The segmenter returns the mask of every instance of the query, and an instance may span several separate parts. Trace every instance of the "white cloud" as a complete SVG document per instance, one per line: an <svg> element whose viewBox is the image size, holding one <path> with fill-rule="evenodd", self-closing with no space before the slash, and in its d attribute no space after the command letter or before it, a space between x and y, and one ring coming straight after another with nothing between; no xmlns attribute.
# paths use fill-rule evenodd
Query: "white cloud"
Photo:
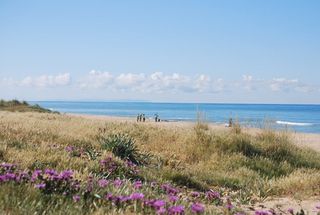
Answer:
<svg viewBox="0 0 320 215"><path fill-rule="evenodd" d="M71 77L69 73L65 73L63 74L59 74L55 76L51 75L44 75L36 77L32 77L28 76L26 77L21 81L20 81L19 85L23 86L32 87L39 87L41 88L50 87L65 86L70 84L71 82Z"/></svg>
<svg viewBox="0 0 320 215"><path fill-rule="evenodd" d="M254 78L250 75L243 75L242 77L243 81L247 82L251 82L253 79Z"/></svg>
<svg viewBox="0 0 320 215"><path fill-rule="evenodd" d="M132 92L143 93L155 93L159 94L164 93L191 93L208 94L228 92L235 92L238 90L242 90L254 92L258 90L278 92L294 92L305 93L320 92L320 87L319 86L303 83L297 79L279 78L274 78L270 80L257 79L251 75L243 75L242 78L233 81L220 79L216 79L207 74L187 75L176 73L167 74L160 72L155 72L150 74L140 73L128 73L114 74L109 72L92 70L85 76L75 82L77 86L83 89L107 89L114 93L121 92L128 93ZM42 75L37 77L29 76L26 77L21 80L16 80L4 77L0 78L0 86L31 87L41 88L66 86L71 84L71 77L69 73L62 73L64 74L52 75Z"/></svg>
<svg viewBox="0 0 320 215"><path fill-rule="evenodd" d="M92 70L93 71L90 71L88 76L86 77L85 77L83 81L80 81L80 87L83 88L104 88L108 87L113 80L113 76L108 72L104 72Z"/></svg>
<svg viewBox="0 0 320 215"><path fill-rule="evenodd" d="M121 73L115 80L115 84L120 88L134 88L139 87L145 80L146 82L146 78L145 74L141 73L140 74L126 73L128 74Z"/></svg>
<svg viewBox="0 0 320 215"><path fill-rule="evenodd" d="M236 86L240 87L239 86L247 91L251 91L258 90L260 88L266 87L265 86L265 81L262 79L257 79L255 78L251 75L244 75L242 76L242 80L241 82L236 84Z"/></svg>
<svg viewBox="0 0 320 215"><path fill-rule="evenodd" d="M296 87L299 83L300 82L296 79L277 78L276 78L275 78L270 82L269 86L272 91L288 91L296 88Z"/></svg>
<svg viewBox="0 0 320 215"><path fill-rule="evenodd" d="M149 88L149 90L160 93L166 91L172 91L170 92L177 91L190 91L192 88L191 78L187 76L182 75L178 73L174 73L170 75L166 75L160 72L157 72L150 75L147 80L149 83L145 86Z"/></svg>
<svg viewBox="0 0 320 215"><path fill-rule="evenodd" d="M13 86L15 85L15 81L11 78L2 77L4 78L0 78L0 86L6 86L4 87Z"/></svg>
<svg viewBox="0 0 320 215"><path fill-rule="evenodd" d="M220 92L224 89L225 85L222 79L214 80L209 76L202 74L195 76L189 76L178 74L180 73L165 74L161 72L156 72L149 75L142 73L123 73L119 75L113 75L108 72L99 72L92 70L80 83L80 88L106 88L110 89L114 91L124 91L156 93L173 92L205 92L207 93Z"/></svg>

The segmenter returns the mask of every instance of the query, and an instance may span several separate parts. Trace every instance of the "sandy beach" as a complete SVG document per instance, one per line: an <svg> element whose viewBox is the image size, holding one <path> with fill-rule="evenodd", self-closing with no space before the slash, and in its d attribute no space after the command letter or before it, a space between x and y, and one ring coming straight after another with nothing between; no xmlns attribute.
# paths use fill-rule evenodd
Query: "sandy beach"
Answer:
<svg viewBox="0 0 320 215"><path fill-rule="evenodd" d="M298 146L304 147L308 147L317 151L320 152L320 134L309 133L293 132L288 132L294 143ZM136 118L130 117L122 117L114 116L100 115L78 114L67 113L67 115L72 116L85 118L89 119L102 120L108 122L124 122L137 123ZM161 122L155 122L150 119L146 119L145 124L155 125L157 126L171 128L192 128L195 123L187 121L179 121L169 122L165 121ZM226 131L230 129L223 124L212 123L208 123L209 127L214 130L221 131ZM262 130L258 128L246 128L245 126L242 130L251 134L259 134Z"/></svg>

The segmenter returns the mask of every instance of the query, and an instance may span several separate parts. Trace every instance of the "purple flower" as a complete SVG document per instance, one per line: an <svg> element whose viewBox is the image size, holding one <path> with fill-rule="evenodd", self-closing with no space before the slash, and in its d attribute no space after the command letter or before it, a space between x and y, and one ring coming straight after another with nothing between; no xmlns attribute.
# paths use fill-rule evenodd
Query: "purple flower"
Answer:
<svg viewBox="0 0 320 215"><path fill-rule="evenodd" d="M2 163L0 166L4 168L6 170L11 170L15 168L17 166L14 164L6 163Z"/></svg>
<svg viewBox="0 0 320 215"><path fill-rule="evenodd" d="M86 189L88 193L89 192L92 192L93 188L93 177L91 176L89 176Z"/></svg>
<svg viewBox="0 0 320 215"><path fill-rule="evenodd" d="M169 195L169 201L174 202L178 201L179 197L178 197L174 195Z"/></svg>
<svg viewBox="0 0 320 215"><path fill-rule="evenodd" d="M227 202L226 207L229 211L230 210L233 208L233 205L228 203Z"/></svg>
<svg viewBox="0 0 320 215"><path fill-rule="evenodd" d="M200 193L198 192L191 192L191 196L195 198L200 197Z"/></svg>
<svg viewBox="0 0 320 215"><path fill-rule="evenodd" d="M156 200L145 200L144 203L144 205L148 206L152 206L153 204Z"/></svg>
<svg viewBox="0 0 320 215"><path fill-rule="evenodd" d="M153 202L152 206L157 209L161 209L160 208L165 206L166 204L166 202L162 200L157 200Z"/></svg>
<svg viewBox="0 0 320 215"><path fill-rule="evenodd" d="M7 181L6 177L4 175L0 175L0 182L4 182Z"/></svg>
<svg viewBox="0 0 320 215"><path fill-rule="evenodd" d="M102 179L98 181L99 187L103 188L107 186L109 183L109 181L105 179Z"/></svg>
<svg viewBox="0 0 320 215"><path fill-rule="evenodd" d="M269 212L268 211L258 210L256 212L255 210L255 215L269 215Z"/></svg>
<svg viewBox="0 0 320 215"><path fill-rule="evenodd" d="M76 202L80 201L80 196L78 195L74 195L73 197L73 201Z"/></svg>
<svg viewBox="0 0 320 215"><path fill-rule="evenodd" d="M227 202L226 207L228 210L232 210L234 206L232 204L230 199L228 198L227 197Z"/></svg>
<svg viewBox="0 0 320 215"><path fill-rule="evenodd" d="M208 200L212 200L217 199L219 200L221 197L220 193L212 190L210 190L206 192L206 197Z"/></svg>
<svg viewBox="0 0 320 215"><path fill-rule="evenodd" d="M131 197L129 196L119 196L118 198L120 202L124 202L132 200L131 199Z"/></svg>
<svg viewBox="0 0 320 215"><path fill-rule="evenodd" d="M54 170L50 169L46 169L45 171L45 175L46 174L50 176L55 176L59 174Z"/></svg>
<svg viewBox="0 0 320 215"><path fill-rule="evenodd" d="M160 187L168 194L176 195L178 192L179 191L170 185L168 184L164 184Z"/></svg>
<svg viewBox="0 0 320 215"><path fill-rule="evenodd" d="M118 179L116 179L113 184L114 184L115 187L118 188L122 185L122 180Z"/></svg>
<svg viewBox="0 0 320 215"><path fill-rule="evenodd" d="M60 179L65 180L71 179L73 174L73 171L69 170L64 170L66 171L61 172L59 176Z"/></svg>
<svg viewBox="0 0 320 215"><path fill-rule="evenodd" d="M43 183L41 184L37 184L36 183L35 188L41 189L44 189L46 186L47 185Z"/></svg>
<svg viewBox="0 0 320 215"><path fill-rule="evenodd" d="M202 204L198 203L193 203L191 206L191 211L194 213L203 213L205 208L204 207Z"/></svg>
<svg viewBox="0 0 320 215"><path fill-rule="evenodd" d="M140 200L144 198L144 194L142 193L132 193L130 197L131 197L132 200Z"/></svg>
<svg viewBox="0 0 320 215"><path fill-rule="evenodd" d="M104 198L107 200L111 201L113 198L113 194L111 193L107 193Z"/></svg>
<svg viewBox="0 0 320 215"><path fill-rule="evenodd" d="M68 146L64 149L68 152L72 152L74 149L74 147L72 146Z"/></svg>
<svg viewBox="0 0 320 215"><path fill-rule="evenodd" d="M138 181L134 182L134 188L137 189L141 189L142 187L142 182L141 181Z"/></svg>
<svg viewBox="0 0 320 215"><path fill-rule="evenodd" d="M27 172L23 172L19 171L19 172L15 179L17 182L21 182L21 180L25 180L26 181L30 179L30 177L28 173Z"/></svg>
<svg viewBox="0 0 320 215"><path fill-rule="evenodd" d="M125 163L127 166L128 167L136 167L136 163L135 165L132 161L129 160L126 160Z"/></svg>
<svg viewBox="0 0 320 215"><path fill-rule="evenodd" d="M167 211L166 210L164 207L160 207L162 208L157 209L156 213L159 215L166 214Z"/></svg>
<svg viewBox="0 0 320 215"><path fill-rule="evenodd" d="M288 213L293 214L294 214L294 212L293 208L289 208L288 211Z"/></svg>
<svg viewBox="0 0 320 215"><path fill-rule="evenodd" d="M7 180L7 181L14 180L16 179L16 175L13 173L7 173L4 175Z"/></svg>
<svg viewBox="0 0 320 215"><path fill-rule="evenodd" d="M184 214L184 206L180 205L176 206L173 206L168 209L169 215L182 214Z"/></svg>
<svg viewBox="0 0 320 215"><path fill-rule="evenodd" d="M38 179L38 177L42 174L42 170L34 170L33 174L32 172L31 181L33 182Z"/></svg>

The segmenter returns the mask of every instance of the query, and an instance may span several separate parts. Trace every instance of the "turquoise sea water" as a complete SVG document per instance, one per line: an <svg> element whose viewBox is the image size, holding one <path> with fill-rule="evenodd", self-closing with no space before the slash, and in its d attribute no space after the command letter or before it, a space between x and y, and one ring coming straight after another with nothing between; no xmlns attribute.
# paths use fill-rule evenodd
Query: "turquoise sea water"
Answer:
<svg viewBox="0 0 320 215"><path fill-rule="evenodd" d="M70 113L78 113L98 115L124 116L129 117L135 117L140 113L144 113L147 118L152 118L157 113L162 120L175 121L193 121L197 120L197 113L201 112L207 122L223 123L227 123L230 117L234 118L244 125L254 127L261 127L270 126L277 129L288 129L299 132L316 133L320 133L320 105L299 105L267 104L223 104L169 103L135 102L90 102L46 101L38 101L29 103L36 103L44 107L61 112Z"/></svg>

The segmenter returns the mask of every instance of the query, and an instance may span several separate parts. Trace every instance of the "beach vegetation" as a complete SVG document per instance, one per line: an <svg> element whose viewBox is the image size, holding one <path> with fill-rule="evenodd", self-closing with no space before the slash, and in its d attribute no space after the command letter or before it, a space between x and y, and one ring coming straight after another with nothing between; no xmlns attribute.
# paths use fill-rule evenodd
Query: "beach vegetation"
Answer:
<svg viewBox="0 0 320 215"><path fill-rule="evenodd" d="M4 111L21 112L31 112L50 113L59 113L56 111L52 111L48 109L46 109L38 105L39 104L31 105L25 101L20 101L15 99L6 101L1 99L0 102L0 111Z"/></svg>
<svg viewBox="0 0 320 215"><path fill-rule="evenodd" d="M148 214L173 211L184 211L187 215L196 211L211 214L233 214L243 211L242 204L253 204L271 197L292 196L299 198L307 198L320 195L320 153L311 149L302 147L293 144L291 133L268 130L260 130L255 133L246 132L243 128L240 133L228 128L222 129L189 124L182 126L174 126L169 123L161 124L107 121L100 119L78 117L58 114L26 112L25 113L2 111L0 115L0 168L0 211L8 214L33 213L56 213L79 214L96 213L135 213ZM32 175L40 174L33 182Z"/></svg>

